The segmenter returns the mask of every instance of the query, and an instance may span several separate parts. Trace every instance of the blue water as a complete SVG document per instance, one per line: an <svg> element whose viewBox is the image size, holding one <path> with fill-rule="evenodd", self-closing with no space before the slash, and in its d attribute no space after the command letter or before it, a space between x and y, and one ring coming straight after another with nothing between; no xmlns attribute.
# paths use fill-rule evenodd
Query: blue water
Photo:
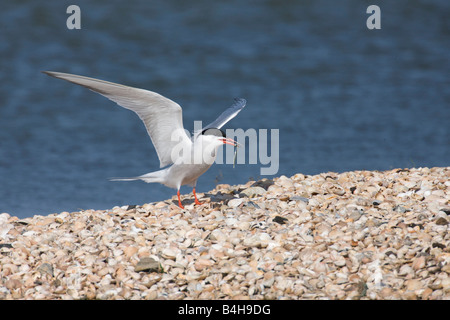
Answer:
<svg viewBox="0 0 450 320"><path fill-rule="evenodd" d="M26 0L2 2L0 16L0 210L20 217L83 209L107 209L116 205L139 204L170 198L176 192L161 185L139 182L109 182L108 177L139 175L158 169L158 159L143 125L135 114L83 88L43 75L40 70L52 70L84 75L156 91L179 103L183 107L185 128L192 131L194 120L211 121L232 103L234 97L247 98L247 107L226 126L230 128L280 129L280 159L278 175L309 174L332 171L366 170L386 170L392 168L450 166L450 1L375 1L381 7L381 30L368 30L366 9L373 1L168 1L59 1ZM198 192L206 192L218 183L243 184L251 177L260 178L260 165L215 165L199 179ZM76 3L81 9L81 30L67 30L66 7ZM183 186L182 192L189 193L191 189Z"/></svg>

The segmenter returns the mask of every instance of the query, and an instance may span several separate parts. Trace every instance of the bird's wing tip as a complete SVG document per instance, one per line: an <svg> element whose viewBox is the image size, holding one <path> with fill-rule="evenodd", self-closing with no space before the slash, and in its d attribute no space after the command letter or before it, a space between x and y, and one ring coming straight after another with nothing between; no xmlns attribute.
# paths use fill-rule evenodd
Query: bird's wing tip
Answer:
<svg viewBox="0 0 450 320"><path fill-rule="evenodd" d="M235 99L234 97L234 100L235 104L240 106L241 108L245 107L245 106L247 102L247 100L243 98L236 97Z"/></svg>
<svg viewBox="0 0 450 320"><path fill-rule="evenodd" d="M41 70L41 73L45 74L49 76L56 77L59 72L45 70Z"/></svg>

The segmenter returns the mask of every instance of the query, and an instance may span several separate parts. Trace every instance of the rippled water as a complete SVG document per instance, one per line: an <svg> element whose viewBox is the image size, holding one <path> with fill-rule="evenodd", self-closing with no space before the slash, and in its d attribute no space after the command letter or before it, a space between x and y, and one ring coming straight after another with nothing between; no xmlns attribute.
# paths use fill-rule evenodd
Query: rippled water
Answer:
<svg viewBox="0 0 450 320"><path fill-rule="evenodd" d="M144 127L136 115L85 89L44 75L40 70L52 70L84 75L157 91L183 106L185 127L192 131L194 120L211 121L232 103L234 97L247 98L247 107L226 126L230 128L280 129L279 175L312 174L329 171L382 170L400 167L450 166L450 60L450 3L446 1L376 1L381 9L381 30L368 30L366 25L368 1L290 1L199 1L194 4L183 1L76 1L81 9L81 30L67 30L66 25L68 1L29 1L5 2L0 13L0 210L21 217L90 208L105 209L118 205L139 204L171 197L176 191L160 185L141 182L108 182L109 177L138 175L158 169L158 160ZM215 165L198 181L198 192L208 191L218 183L245 183L249 177L260 178L260 165Z"/></svg>

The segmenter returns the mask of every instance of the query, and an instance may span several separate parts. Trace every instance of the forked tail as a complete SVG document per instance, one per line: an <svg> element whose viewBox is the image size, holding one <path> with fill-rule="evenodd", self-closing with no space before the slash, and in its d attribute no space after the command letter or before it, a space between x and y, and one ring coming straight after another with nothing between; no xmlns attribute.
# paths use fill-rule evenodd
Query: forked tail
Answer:
<svg viewBox="0 0 450 320"><path fill-rule="evenodd" d="M142 180L148 183L162 183L165 170L164 168L163 170L161 170L145 174L140 176L134 177L128 177L114 178L110 178L110 181L127 181Z"/></svg>

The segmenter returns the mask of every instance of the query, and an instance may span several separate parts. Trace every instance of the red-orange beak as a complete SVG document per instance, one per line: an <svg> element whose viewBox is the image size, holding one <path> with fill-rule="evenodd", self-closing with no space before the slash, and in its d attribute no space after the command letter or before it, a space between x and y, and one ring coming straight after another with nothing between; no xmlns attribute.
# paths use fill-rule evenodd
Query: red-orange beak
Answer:
<svg viewBox="0 0 450 320"><path fill-rule="evenodd" d="M238 143L235 141L229 138L222 138L221 141L225 144L233 145L234 146L238 146Z"/></svg>

